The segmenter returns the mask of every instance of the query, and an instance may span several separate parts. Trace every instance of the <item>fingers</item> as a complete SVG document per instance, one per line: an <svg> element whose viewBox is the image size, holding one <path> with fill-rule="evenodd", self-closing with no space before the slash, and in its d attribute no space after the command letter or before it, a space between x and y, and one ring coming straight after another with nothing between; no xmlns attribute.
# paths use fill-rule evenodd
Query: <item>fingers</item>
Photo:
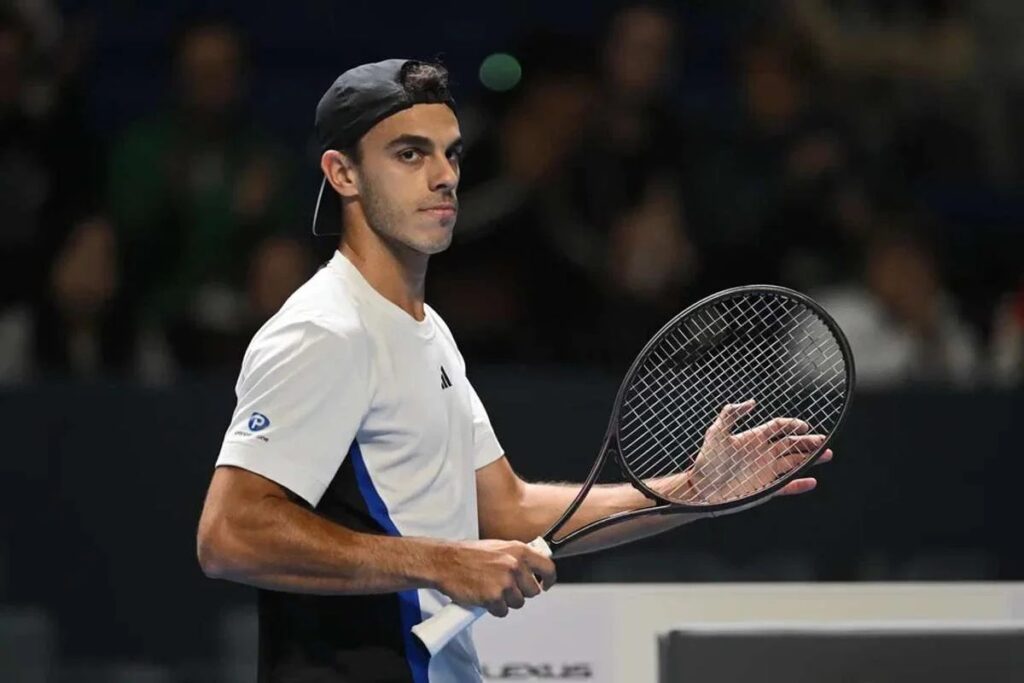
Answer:
<svg viewBox="0 0 1024 683"><path fill-rule="evenodd" d="M492 616L501 618L506 616L509 612L509 608L504 600L500 600L496 601L492 601L484 604L484 606Z"/></svg>
<svg viewBox="0 0 1024 683"><path fill-rule="evenodd" d="M786 476L806 463L808 459L807 454L801 453L797 453L773 460L771 464L770 469L775 479Z"/></svg>
<svg viewBox="0 0 1024 683"><path fill-rule="evenodd" d="M821 435L813 435L806 437L793 437L792 448L804 448L809 450L792 452L785 455L773 457L763 453L752 463L752 467L740 476L726 483L722 491L708 494L709 500L720 497L724 500L733 497L749 495L787 475L806 463L809 457L824 441L825 437ZM816 478L799 478L789 483L771 495L794 495L809 492L817 486ZM834 456L832 449L825 449L815 464L828 463Z"/></svg>
<svg viewBox="0 0 1024 683"><path fill-rule="evenodd" d="M534 574L526 563L520 563L516 572L516 579L519 591L524 598L532 598L539 594L542 590L541 586Z"/></svg>
<svg viewBox="0 0 1024 683"><path fill-rule="evenodd" d="M506 558L510 572L506 577L504 586L501 590L500 597L486 602L484 606L491 614L497 617L503 617L507 615L510 609L519 609L525 605L526 597L520 587L521 580L519 574L523 569L522 563L513 556L509 554Z"/></svg>
<svg viewBox="0 0 1024 683"><path fill-rule="evenodd" d="M773 461L771 469L776 477L785 476L805 463L807 459L807 453L796 453L779 458ZM802 493L812 490L816 487L816 478L802 478L789 483L773 495L789 495ZM831 461L834 455L832 449L826 449L815 463L815 465Z"/></svg>
<svg viewBox="0 0 1024 683"><path fill-rule="evenodd" d="M797 435L806 434L810 429L810 424L795 418L776 418L736 435L737 439L752 440L772 440L785 435Z"/></svg>
<svg viewBox="0 0 1024 683"><path fill-rule="evenodd" d="M811 491L816 487L817 483L816 479L812 478L796 479L786 485L775 494L781 496L802 494Z"/></svg>
<svg viewBox="0 0 1024 683"><path fill-rule="evenodd" d="M787 436L773 442L769 450L770 454L775 457L781 457L787 455L796 453L803 454L812 454L824 445L826 438L824 435L814 435Z"/></svg>
<svg viewBox="0 0 1024 683"><path fill-rule="evenodd" d="M752 479L761 479L767 474L772 478L789 472L806 462L811 455L824 444L825 437L821 435L806 435L785 437L774 442L767 443L755 453L751 453L754 457L748 460L748 464L745 470L741 470L743 478Z"/></svg>
<svg viewBox="0 0 1024 683"><path fill-rule="evenodd" d="M524 606L527 599L538 595L555 583L556 575L554 562L549 558L523 543L518 548L518 557L514 558L515 566L512 583L504 589L502 596L507 613L508 609L518 609Z"/></svg>
<svg viewBox="0 0 1024 683"><path fill-rule="evenodd" d="M503 599L508 608L515 609L519 609L523 607L526 599L519 589L518 585L514 585L506 588L503 592Z"/></svg>
<svg viewBox="0 0 1024 683"><path fill-rule="evenodd" d="M522 608L528 599L536 596L556 582L555 563L549 558L546 544L540 541L536 543L541 552L526 544L517 541L481 540L453 544L452 566L454 570L449 578L443 580L440 589L456 603L465 606L480 605L495 617L504 617L510 610Z"/></svg>
<svg viewBox="0 0 1024 683"><path fill-rule="evenodd" d="M756 402L752 399L741 403L735 404L726 404L721 411L709 430L709 435L722 436L730 434L737 420L743 416L749 413L754 409Z"/></svg>
<svg viewBox="0 0 1024 683"><path fill-rule="evenodd" d="M820 448L820 444L806 450L795 450L778 457L775 462L785 466L775 468L781 474L789 471L803 464ZM814 464L816 465L829 462L833 459L834 454L831 449L825 449Z"/></svg>
<svg viewBox="0 0 1024 683"><path fill-rule="evenodd" d="M551 587L557 579L554 562L548 557L538 552L526 544L516 543L508 552L507 559L510 572L501 594L501 599L489 602L485 606L491 614L500 617L507 615L510 609L518 609L523 607L527 599L534 597Z"/></svg>
<svg viewBox="0 0 1024 683"><path fill-rule="evenodd" d="M822 437L818 444L804 451L798 450L776 458L771 463L770 468L774 475L779 476L784 476L805 464L813 453L818 449L823 441L824 437ZM815 463L829 462L833 458L833 453L831 449L826 449Z"/></svg>

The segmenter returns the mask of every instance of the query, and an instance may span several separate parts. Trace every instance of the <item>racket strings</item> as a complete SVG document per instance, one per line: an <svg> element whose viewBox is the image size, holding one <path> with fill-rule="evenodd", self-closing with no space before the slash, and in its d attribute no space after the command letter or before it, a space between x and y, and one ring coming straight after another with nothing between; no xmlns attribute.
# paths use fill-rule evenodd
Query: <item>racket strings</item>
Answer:
<svg viewBox="0 0 1024 683"><path fill-rule="evenodd" d="M662 392L669 391L676 386L681 386L678 380L678 371L669 376L664 371L667 362L662 358L651 370L651 374L658 373L654 386L649 386L646 377L638 377L637 382L644 385L650 395L656 396ZM717 374L707 375L705 381L710 386L718 387L720 394L727 395L733 393L738 381L738 376L721 376L727 371L724 369ZM687 395L683 394L674 398L668 408L676 416L676 423L680 424L679 419L684 414L681 410ZM705 407L705 414L696 417L702 421L710 414L716 414L713 405L707 403ZM674 349L672 340L666 340L666 348ZM763 344L753 352L764 352ZM635 411L635 416L643 418L643 413ZM639 426L646 429L648 427L641 420ZM699 370L704 371L706 364ZM654 435L648 430L650 437ZM643 447L642 443L635 445Z"/></svg>
<svg viewBox="0 0 1024 683"><path fill-rule="evenodd" d="M769 485L795 467L803 463L806 458L791 458L787 461L754 451L779 448L768 440L727 440L720 434L716 443L705 442L705 448L710 447L716 451L716 458L706 458L703 469L704 476L686 497L693 499L709 498L714 503L714 495L728 498L729 494L751 488L751 482L759 483L753 490ZM677 496L686 483L692 486L695 480L691 478L681 482L668 491L669 495ZM768 387L769 391L779 389L783 383L778 382ZM812 413L823 406L812 403L809 407ZM794 414L791 410L779 407L780 414ZM784 449L775 453L780 457L787 454ZM722 453L724 449L730 449L740 452ZM784 465L780 471L779 464ZM805 456L810 457L813 451ZM712 466L706 465L709 460ZM741 469L745 470L740 477Z"/></svg>
<svg viewBox="0 0 1024 683"><path fill-rule="evenodd" d="M834 429L845 402L846 366L840 344L816 313L798 300L769 293L717 301L664 332L636 371L625 395L619 430L620 457L631 472L664 498L690 504L720 503L760 491L803 464L820 449L809 447L810 440L783 440L803 430L827 435ZM738 415L731 431L721 427L708 434L724 407L752 399L756 402L746 415ZM793 418L807 425L790 420L771 432L770 418Z"/></svg>
<svg viewBox="0 0 1024 683"><path fill-rule="evenodd" d="M655 475L653 470L662 464L656 458L658 452L653 452L646 458L646 462L640 464L638 473L642 476ZM717 382L722 381L718 393L722 395L727 395L736 387L734 382L721 377L711 376L707 381L713 385ZM704 422L709 423L717 414L709 401L703 413L697 418L697 422ZM683 408L680 404L682 397L678 397L673 402L670 408L675 409ZM695 420L691 418L686 424L677 423L687 429L693 428ZM669 378L668 382L663 381L662 385L671 382L673 378ZM661 380L665 379L664 373L661 373ZM769 391L775 387L766 387ZM759 350L766 351L764 348Z"/></svg>
<svg viewBox="0 0 1024 683"><path fill-rule="evenodd" d="M727 459L723 459L720 454L710 467L705 467L705 485L716 489L720 482L730 481L738 460L749 454L743 452ZM652 472L653 468L663 465L663 461L655 460L653 464L649 464L640 474L644 476L651 474L658 476L662 472ZM668 495L676 494L682 488L681 483L668 491ZM748 476L761 478L761 471L749 472ZM680 463L678 458L672 458L678 472ZM749 467L750 459L744 457L743 462ZM703 493L698 489L694 492L698 498ZM662 441L658 438L658 444L663 445ZM725 446L719 445L719 450ZM764 467L769 466L765 462ZM709 419L714 418L713 414Z"/></svg>
<svg viewBox="0 0 1024 683"><path fill-rule="evenodd" d="M804 463L814 452L810 451L801 455L790 452L780 452L774 457L770 454L758 453L757 449L748 445L739 447L740 453L734 453L711 468L700 484L694 485L692 479L683 480L666 490L667 497L686 499L695 502L703 500L707 502L719 502L740 495L746 495L764 488ZM741 467L749 468L743 479L735 476ZM750 489L751 482L761 482L756 488ZM685 496L678 496L679 492L689 490ZM787 462L777 459L787 457L791 460ZM752 460L755 464L754 470L749 469ZM782 469L778 468L781 461Z"/></svg>
<svg viewBox="0 0 1024 683"><path fill-rule="evenodd" d="M658 396L660 392L670 391L679 386L686 386L678 384L678 372L669 367L672 374L668 375L665 371L666 367L671 363L672 354L677 350L673 348L672 340L666 340L665 347L673 351L660 361L655 357L656 363L649 371L649 375L657 374L653 386L649 384L647 376L638 376L636 381L638 385L642 384L651 396ZM720 393L726 394L735 387L740 378L736 375L726 376L727 369L723 368L720 372L707 374L705 381L712 385L719 387ZM627 421L623 426L628 436L629 428L637 423L641 429L646 429L647 425L643 422L646 413L638 408L642 407L633 406L633 412L636 419ZM676 396L670 408L677 409L686 398L685 394ZM753 351L764 351L760 348ZM680 415L683 413L674 413Z"/></svg>
<svg viewBox="0 0 1024 683"><path fill-rule="evenodd" d="M749 442L729 443L720 443L720 438L718 443L705 444L714 447L717 452L717 458L709 459L711 466L704 462L704 477L701 485L689 493L689 498L700 498L705 495L710 496L711 492L718 491L728 496L730 487L740 488L738 479L735 475L740 463L745 467L747 480L759 481L762 486L773 482L776 476L765 476L765 471L779 463L772 460L757 460L757 456L751 452L755 448ZM727 448L735 448L743 452L724 457L721 451ZM671 495L677 495L682 487L681 483L667 492ZM792 467L800 462L790 462ZM811 405L812 410L821 406ZM713 419L713 415L707 415L708 419ZM792 412L783 410L784 415ZM772 475L783 474L774 471ZM686 480L692 484L693 480ZM768 388L774 389L777 385Z"/></svg>
<svg viewBox="0 0 1024 683"><path fill-rule="evenodd" d="M635 471L642 476L650 475L652 469L660 466L661 462L658 456L666 452L674 443L673 439L678 436L670 430L659 432L652 430L649 422L644 420L649 414L650 410L635 410L634 414L639 418L638 427L645 432L645 437L640 439L633 447L640 452L635 458ZM682 421L683 413L677 410L689 397L684 393L678 393L674 396L670 393L676 384L675 372L670 375L665 372L666 359L654 367L651 372L655 382L649 383L648 377L638 378L638 385L641 385L641 392L647 389L647 394L652 397L664 393L668 394L666 407L675 417L673 426L685 430L689 428L689 424ZM728 380L723 389L729 389L732 382ZM662 418L657 418L662 427L666 426ZM667 342L667 347L672 348L671 342ZM710 382L719 378L711 377Z"/></svg>

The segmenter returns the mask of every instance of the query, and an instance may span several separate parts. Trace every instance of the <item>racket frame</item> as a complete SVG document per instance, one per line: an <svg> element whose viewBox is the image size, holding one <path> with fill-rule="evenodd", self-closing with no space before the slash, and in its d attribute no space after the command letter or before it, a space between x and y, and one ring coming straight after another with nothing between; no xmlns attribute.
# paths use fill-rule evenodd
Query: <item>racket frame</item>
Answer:
<svg viewBox="0 0 1024 683"><path fill-rule="evenodd" d="M828 312L807 295L785 287L774 285L746 285L720 291L693 303L666 323L647 343L633 361L619 386L599 455L576 496L563 513L541 537L548 543L554 556L559 557L561 548L597 531L630 519L651 516L690 514L696 519L740 512L764 502L785 485L812 467L825 451L846 418L852 399L856 378L856 374L852 350L840 327ZM691 505L670 501L646 486L622 460L619 451L619 414L632 378L662 340L663 336L676 327L679 322L709 304L750 295L752 292L781 295L796 300L817 315L840 346L844 361L845 381L845 399L835 425L822 445L801 465L777 481L752 495L721 503L708 505ZM647 498L655 502L655 506L622 512L600 519L573 531L559 539L554 539L557 533L577 511L602 472L609 459L614 460L629 483Z"/></svg>

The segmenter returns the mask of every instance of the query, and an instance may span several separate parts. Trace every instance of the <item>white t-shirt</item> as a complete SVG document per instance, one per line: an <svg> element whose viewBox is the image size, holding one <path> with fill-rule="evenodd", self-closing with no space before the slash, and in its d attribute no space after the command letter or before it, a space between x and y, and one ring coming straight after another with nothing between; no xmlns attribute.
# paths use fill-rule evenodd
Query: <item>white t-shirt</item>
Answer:
<svg viewBox="0 0 1024 683"><path fill-rule="evenodd" d="M217 462L255 472L289 489L322 515L358 531L459 540L479 538L474 471L503 455L483 406L466 377L465 364L446 325L430 307L420 322L375 291L347 258L336 252L331 261L302 286L256 334L246 352L236 388L237 405ZM382 596L312 596L260 591L260 681L274 681L298 674L351 675L360 669L396 672L394 680L459 682L479 679L477 658L469 634L464 634L431 659L408 629L449 602L440 592L426 589Z"/></svg>

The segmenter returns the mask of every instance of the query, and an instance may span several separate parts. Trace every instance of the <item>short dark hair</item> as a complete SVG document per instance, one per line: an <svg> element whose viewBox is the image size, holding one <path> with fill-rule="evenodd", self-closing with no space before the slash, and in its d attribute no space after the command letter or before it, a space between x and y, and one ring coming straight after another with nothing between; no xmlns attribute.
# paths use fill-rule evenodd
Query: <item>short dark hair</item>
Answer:
<svg viewBox="0 0 1024 683"><path fill-rule="evenodd" d="M449 81L449 72L441 63L431 62L410 61L403 65L399 74L399 81L404 91L415 99L427 96L433 101L443 102L450 100ZM356 164L361 162L362 156L359 139L349 146L340 150Z"/></svg>

